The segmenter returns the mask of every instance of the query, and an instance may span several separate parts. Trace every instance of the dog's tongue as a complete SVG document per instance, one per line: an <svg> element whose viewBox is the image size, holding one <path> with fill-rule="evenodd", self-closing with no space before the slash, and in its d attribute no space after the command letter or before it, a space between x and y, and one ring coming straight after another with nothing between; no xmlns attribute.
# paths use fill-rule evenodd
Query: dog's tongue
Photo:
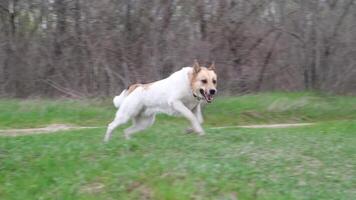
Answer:
<svg viewBox="0 0 356 200"><path fill-rule="evenodd" d="M209 94L204 95L206 96L206 101L209 103L211 103L212 99L213 101L213 96Z"/></svg>

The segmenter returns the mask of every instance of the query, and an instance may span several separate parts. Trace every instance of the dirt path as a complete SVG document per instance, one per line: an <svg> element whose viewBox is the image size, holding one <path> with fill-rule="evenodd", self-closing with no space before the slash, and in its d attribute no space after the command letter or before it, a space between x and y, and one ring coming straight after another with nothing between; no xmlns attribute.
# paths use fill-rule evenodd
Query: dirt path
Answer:
<svg viewBox="0 0 356 200"><path fill-rule="evenodd" d="M46 127L41 128L37 128L17 129L10 129L0 130L0 136L17 136L28 135L39 134L52 133L60 131L72 130L83 129L96 128L100 128L98 127L89 127L75 126L63 124L53 124Z"/></svg>
<svg viewBox="0 0 356 200"><path fill-rule="evenodd" d="M219 129L236 128L283 128L296 127L307 126L314 125L314 123L291 123L287 124L275 124L255 125L237 126L231 126L217 127L213 127L209 129Z"/></svg>
<svg viewBox="0 0 356 200"><path fill-rule="evenodd" d="M102 128L104 127L91 127L75 126L63 124L53 124L46 127L40 128L15 129L10 129L0 130L0 136L13 136L11 137L27 135L41 134L45 134L54 133L60 131L74 130L83 129ZM279 124L257 125L235 126L234 126L212 127L208 129L218 129L239 128L282 128L297 127L313 125L315 123L296 123L294 124Z"/></svg>

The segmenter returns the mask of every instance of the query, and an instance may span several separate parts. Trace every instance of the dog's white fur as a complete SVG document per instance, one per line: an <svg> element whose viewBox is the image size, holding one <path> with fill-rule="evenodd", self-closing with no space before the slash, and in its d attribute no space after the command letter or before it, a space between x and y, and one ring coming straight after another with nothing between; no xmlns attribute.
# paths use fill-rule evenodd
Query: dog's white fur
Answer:
<svg viewBox="0 0 356 200"><path fill-rule="evenodd" d="M113 130L117 127L127 122L132 118L132 126L128 128L124 131L125 137L128 140L133 133L146 129L153 124L157 113L165 113L169 115L182 115L190 121L193 130L200 135L205 135L204 131L201 125L203 119L201 111L202 95L193 93L191 75L194 71L195 67L185 67L180 70L172 74L167 78L153 83L147 86L143 85L139 86L132 91L124 90L120 95L115 97L113 100L114 105L118 108L115 118L108 126L104 139L106 143L111 137Z"/></svg>

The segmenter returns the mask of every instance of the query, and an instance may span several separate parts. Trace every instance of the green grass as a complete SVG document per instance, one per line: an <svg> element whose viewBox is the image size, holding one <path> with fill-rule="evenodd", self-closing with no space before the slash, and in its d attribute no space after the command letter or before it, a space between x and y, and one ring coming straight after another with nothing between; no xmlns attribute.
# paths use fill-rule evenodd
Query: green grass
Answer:
<svg viewBox="0 0 356 200"><path fill-rule="evenodd" d="M116 131L112 140L107 144L102 143L104 128L60 132L56 134L49 134L15 137L0 137L0 199L76 199L214 199L301 199L356 199L356 97L329 96L306 93L270 93L236 97L221 97L205 109L207 135L203 137L185 134L184 129L189 124L184 120L160 115L152 128L137 134L129 141L123 140L121 128ZM53 123L61 123L91 126L103 126L111 120L115 112L110 101L38 100L0 100L0 125L2 129L25 127L38 127ZM317 122L317 125L295 128L273 129L248 129L236 128L215 130L208 127L215 126L246 124L279 123L282 122Z"/></svg>
<svg viewBox="0 0 356 200"><path fill-rule="evenodd" d="M304 122L355 119L356 115L356 97L319 95L308 93L268 93L264 94L249 95L238 97L220 97L213 103L207 106L205 112L207 124L216 126L244 124L259 124L289 122ZM47 125L51 123L60 123L73 124L87 126L102 126L107 124L113 117L115 110L110 100L16 100L11 99L9 100L0 100L0 128L11 128L38 127ZM160 116L159 119L171 121L178 119L165 116ZM180 119L180 122L185 121Z"/></svg>

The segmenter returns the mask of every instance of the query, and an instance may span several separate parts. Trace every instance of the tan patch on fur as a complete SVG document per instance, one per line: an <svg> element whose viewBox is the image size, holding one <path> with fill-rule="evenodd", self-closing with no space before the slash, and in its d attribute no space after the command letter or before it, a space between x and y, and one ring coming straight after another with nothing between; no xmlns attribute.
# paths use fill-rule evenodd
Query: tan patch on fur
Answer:
<svg viewBox="0 0 356 200"><path fill-rule="evenodd" d="M133 91L139 87L144 87L142 88L146 90L155 82L151 82L153 83L141 84L140 83L134 84L129 86L127 91L128 93L129 94L133 92Z"/></svg>
<svg viewBox="0 0 356 200"><path fill-rule="evenodd" d="M131 93L135 90L135 89L143 85L141 84L134 84L129 86L127 91L129 95Z"/></svg>
<svg viewBox="0 0 356 200"><path fill-rule="evenodd" d="M149 89L149 88L154 82L145 84L142 85L145 90Z"/></svg>

